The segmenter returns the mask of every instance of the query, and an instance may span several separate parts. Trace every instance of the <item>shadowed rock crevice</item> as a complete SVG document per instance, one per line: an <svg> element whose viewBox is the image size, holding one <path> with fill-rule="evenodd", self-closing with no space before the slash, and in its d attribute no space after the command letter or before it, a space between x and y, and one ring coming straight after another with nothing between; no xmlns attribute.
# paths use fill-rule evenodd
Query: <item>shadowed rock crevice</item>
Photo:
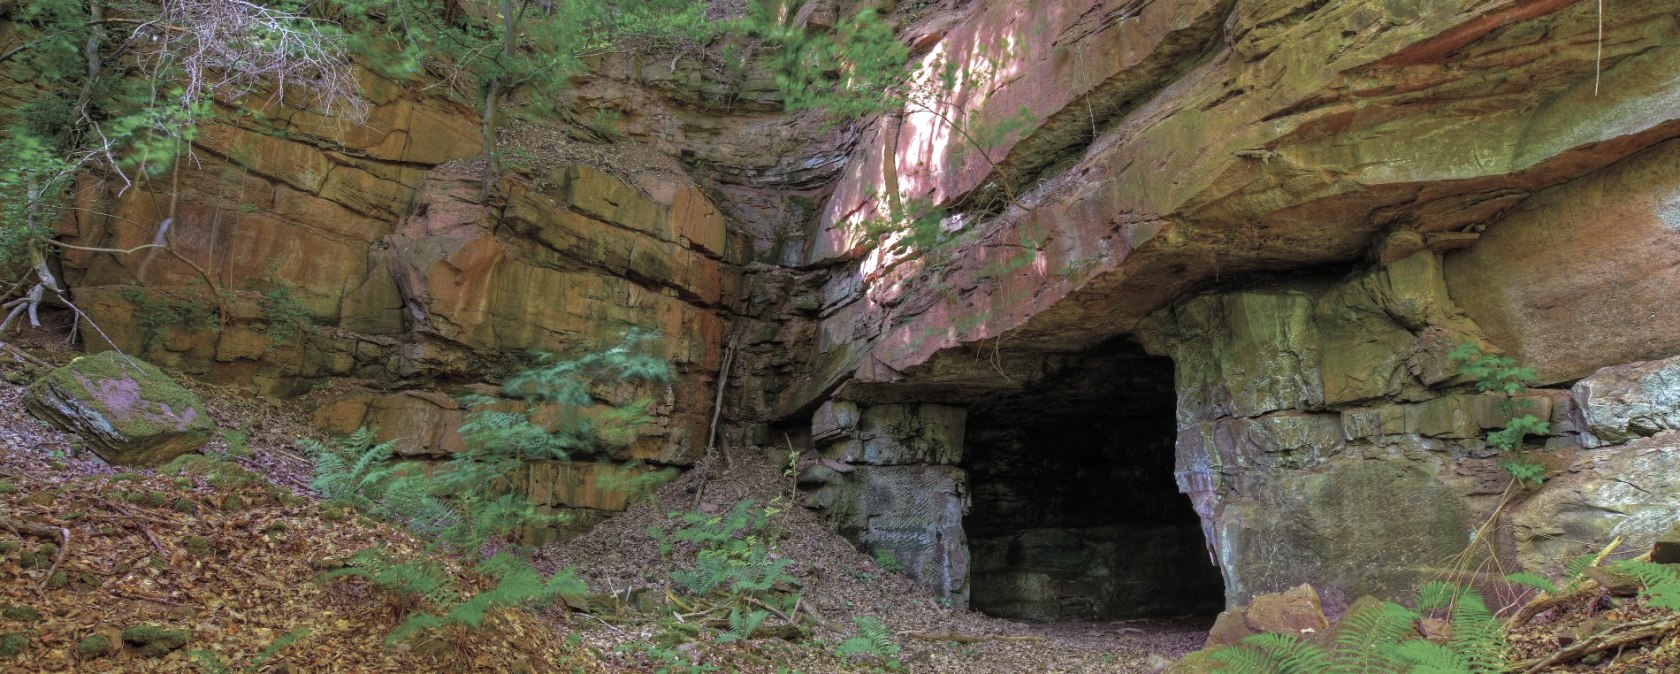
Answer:
<svg viewBox="0 0 1680 674"><path fill-rule="evenodd" d="M1104 347L1044 385L971 410L966 431L964 465L969 475L973 503L965 524L971 550L972 607L995 616L1034 621L1095 620L1213 614L1223 607L1223 580L1209 557L1198 517L1173 481L1174 406L1172 365L1169 359L1147 357L1128 344Z"/></svg>

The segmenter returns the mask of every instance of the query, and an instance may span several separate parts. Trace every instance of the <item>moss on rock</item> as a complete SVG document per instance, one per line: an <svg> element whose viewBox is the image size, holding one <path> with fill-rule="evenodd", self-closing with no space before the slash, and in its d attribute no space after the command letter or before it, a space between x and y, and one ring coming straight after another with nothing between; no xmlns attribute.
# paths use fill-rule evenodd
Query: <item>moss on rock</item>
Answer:
<svg viewBox="0 0 1680 674"><path fill-rule="evenodd" d="M149 624L137 624L123 630L121 636L123 641L138 648L143 655L158 657L180 648L187 643L189 635L185 630L168 629Z"/></svg>
<svg viewBox="0 0 1680 674"><path fill-rule="evenodd" d="M28 634L14 632L0 634L0 658L11 658L22 654L28 649L31 640Z"/></svg>
<svg viewBox="0 0 1680 674"><path fill-rule="evenodd" d="M109 653L112 645L111 639L104 634L92 634L80 640L77 645L77 653L80 658L86 660L100 657Z"/></svg>
<svg viewBox="0 0 1680 674"><path fill-rule="evenodd" d="M42 617L39 611L30 606L19 604L11 604L0 610L0 617L6 618L6 620L29 624L39 621Z"/></svg>
<svg viewBox="0 0 1680 674"><path fill-rule="evenodd" d="M196 395L147 362L112 351L81 357L51 372L30 387L24 403L33 414L88 440L93 450L110 463L125 465L156 465L205 445L215 427Z"/></svg>

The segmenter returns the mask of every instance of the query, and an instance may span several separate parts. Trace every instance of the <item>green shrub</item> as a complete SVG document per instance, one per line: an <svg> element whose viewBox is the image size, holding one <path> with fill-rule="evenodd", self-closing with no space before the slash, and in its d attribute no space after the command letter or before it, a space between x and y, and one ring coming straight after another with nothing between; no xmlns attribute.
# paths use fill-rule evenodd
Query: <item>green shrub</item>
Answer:
<svg viewBox="0 0 1680 674"><path fill-rule="evenodd" d="M873 552L873 556L876 564L886 571L893 573L902 573L903 569L902 565L893 551L886 548L876 548Z"/></svg>
<svg viewBox="0 0 1680 674"><path fill-rule="evenodd" d="M293 297L291 288L281 286L274 288L264 293L261 304L268 321L268 325L265 333L268 343L268 349L272 350L278 346L293 343L305 334L314 326L311 312Z"/></svg>
<svg viewBox="0 0 1680 674"><path fill-rule="evenodd" d="M497 579L496 587L463 598L452 577L430 556L398 561L376 547L355 554L349 567L324 575L325 580L348 576L362 577L393 594L408 619L388 637L394 642L428 630L452 626L480 629L490 609L526 605L566 597L581 603L585 587L570 569L545 578L520 557L505 552L486 559L479 554L491 540L510 541L524 528L552 525L562 516L539 513L526 497L506 488L529 461L562 460L634 441L637 430L650 419L651 400L644 397L609 406L595 398L596 387L611 386L622 389L669 378L669 366L643 349L646 338L634 334L617 347L571 360L544 359L543 364L510 378L502 389L507 396L527 402L526 410L514 412L490 407L496 400L468 399L471 408L461 429L467 447L444 467L435 469L395 458L391 443L373 443L374 431L365 428L332 443L301 442L317 460L314 487L325 497L409 529L430 539L433 553L467 556L471 568ZM545 405L541 418L533 408Z"/></svg>
<svg viewBox="0 0 1680 674"><path fill-rule="evenodd" d="M1529 435L1543 435L1550 432L1549 423L1524 411L1532 407L1532 401L1515 397L1536 380L1536 374L1532 368L1518 367L1515 360L1508 356L1483 352L1475 342L1463 342L1449 354L1450 360L1459 363L1457 370L1459 374L1474 380L1479 391L1497 393L1504 396L1497 406L1499 411L1511 417L1505 426L1487 436L1488 444L1499 449L1507 456L1498 464L1521 483L1539 485L1544 479L1544 466L1522 456L1523 440Z"/></svg>

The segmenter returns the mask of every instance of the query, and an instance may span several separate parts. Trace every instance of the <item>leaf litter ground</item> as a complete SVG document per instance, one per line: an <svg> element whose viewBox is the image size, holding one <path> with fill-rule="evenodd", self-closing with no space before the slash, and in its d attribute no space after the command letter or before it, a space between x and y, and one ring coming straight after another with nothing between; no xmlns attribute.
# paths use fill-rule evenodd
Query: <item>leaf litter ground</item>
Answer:
<svg viewBox="0 0 1680 674"><path fill-rule="evenodd" d="M533 553L542 568L575 567L599 597L586 612L559 607L498 613L486 631L443 633L390 647L383 639L402 619L386 594L356 579L317 583L318 576L369 545L384 544L398 554L423 554L424 544L404 531L320 502L306 489L311 469L294 442L313 434L300 404L269 401L184 378L224 429L191 471L115 470L81 447L78 439L50 428L23 411L21 386L0 382L0 522L0 637L19 635L28 642L20 654L0 660L0 672L181 672L252 671L299 672L653 672L663 665L627 647L651 641L673 621L663 608L642 612L614 598L673 589L670 571L686 561L682 551L665 558L646 528L669 525L668 512L725 509L742 498L769 504L790 487L771 457L738 456L732 471L712 459L581 537ZM797 639L756 638L744 643L716 644L712 627L673 649L679 665L745 672L875 670L880 661L838 659L833 646L854 634L852 616L876 616L896 635L905 669L916 672L1143 672L1202 645L1205 624L1096 623L1028 625L940 607L930 593L857 551L809 512L795 506L772 518L807 609L798 612L806 631ZM136 645L122 646L122 630L143 625L186 631L186 643L162 656L144 656ZM75 354L36 343L33 353L51 362L64 362ZM96 652L77 648L94 635L105 635L110 647ZM486 587L486 582L450 565L463 587Z"/></svg>

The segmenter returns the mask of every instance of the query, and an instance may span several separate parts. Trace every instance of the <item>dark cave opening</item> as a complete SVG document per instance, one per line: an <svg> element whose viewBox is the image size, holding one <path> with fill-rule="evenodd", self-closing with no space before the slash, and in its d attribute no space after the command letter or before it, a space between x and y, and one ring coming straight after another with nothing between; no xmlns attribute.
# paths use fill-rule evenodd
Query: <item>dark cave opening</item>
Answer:
<svg viewBox="0 0 1680 674"><path fill-rule="evenodd" d="M1174 482L1175 400L1171 360L1146 356L1135 345L1120 342L1081 357L1043 386L970 408L964 443L972 506L964 522L971 554L971 607L992 616L1038 622L1210 616L1223 609L1224 583L1206 548L1199 518Z"/></svg>

